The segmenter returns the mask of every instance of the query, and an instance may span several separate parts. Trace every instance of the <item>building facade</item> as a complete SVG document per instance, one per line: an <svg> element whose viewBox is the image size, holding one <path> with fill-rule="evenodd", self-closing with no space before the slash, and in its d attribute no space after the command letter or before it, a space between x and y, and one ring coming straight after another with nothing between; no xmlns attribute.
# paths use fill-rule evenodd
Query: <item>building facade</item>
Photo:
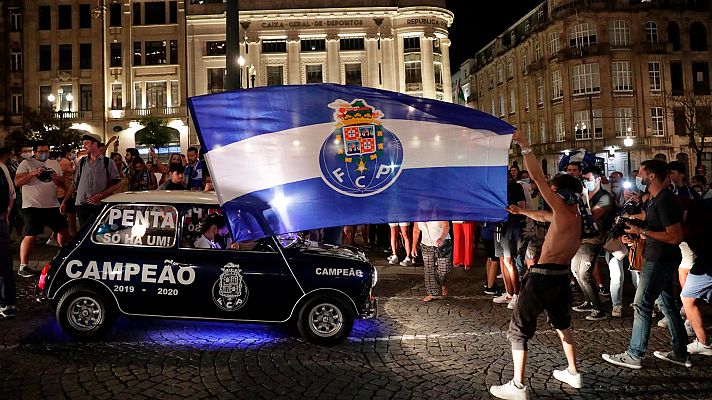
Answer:
<svg viewBox="0 0 712 400"><path fill-rule="evenodd" d="M21 129L23 121L22 116L23 94L23 33L22 2L17 0L0 1L0 60L7 60L0 63L0 120L0 138L14 130Z"/></svg>
<svg viewBox="0 0 712 400"><path fill-rule="evenodd" d="M108 0L104 1L74 0L34 0L21 2L21 16L24 20L22 49L25 61L20 80L24 106L52 108L76 128L99 134L107 139L115 134L118 138L117 151L137 146L134 138L141 116L152 115L164 118L178 133L165 151L186 151L187 147L199 144L186 108L188 97L224 91L226 79L226 6L221 0ZM348 0L336 1L298 0L290 1L264 0L241 0L240 5L240 52L245 62L241 70L242 87L330 82L375 87L435 99L451 99L448 29L454 19L442 0ZM53 104L47 100L51 93L56 98Z"/></svg>
<svg viewBox="0 0 712 400"><path fill-rule="evenodd" d="M526 134L548 174L556 174L560 160L565 154L582 149L597 155L609 173L615 170L625 173L637 167L641 161L662 154L670 161L676 159L686 162L692 170L695 166L695 156L685 135L689 129L684 120L685 102L677 101L686 97L694 99L698 121L710 120L710 32L712 12L709 1L656 1L552 0L543 2L478 52L461 68L471 68L469 83L472 89L468 105L504 119ZM702 161L710 170L711 154L705 154ZM521 163L521 157L512 149L512 160Z"/></svg>

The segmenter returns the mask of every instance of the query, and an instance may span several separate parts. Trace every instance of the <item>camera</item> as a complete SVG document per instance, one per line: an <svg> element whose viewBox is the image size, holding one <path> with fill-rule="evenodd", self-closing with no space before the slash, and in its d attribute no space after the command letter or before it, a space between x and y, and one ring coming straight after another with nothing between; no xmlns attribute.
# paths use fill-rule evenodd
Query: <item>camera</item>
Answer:
<svg viewBox="0 0 712 400"><path fill-rule="evenodd" d="M55 171L53 169L48 167L44 167L42 172L41 172L37 178L41 181L44 182L51 182L52 180L52 175Z"/></svg>
<svg viewBox="0 0 712 400"><path fill-rule="evenodd" d="M621 212L615 219L614 224L608 234L613 238L618 238L626 234L625 229L627 229L626 224L640 227L644 227L645 221L633 218L626 217L623 215L634 215L642 213L642 204L632 200L628 200L621 208ZM628 235L634 237L638 235Z"/></svg>

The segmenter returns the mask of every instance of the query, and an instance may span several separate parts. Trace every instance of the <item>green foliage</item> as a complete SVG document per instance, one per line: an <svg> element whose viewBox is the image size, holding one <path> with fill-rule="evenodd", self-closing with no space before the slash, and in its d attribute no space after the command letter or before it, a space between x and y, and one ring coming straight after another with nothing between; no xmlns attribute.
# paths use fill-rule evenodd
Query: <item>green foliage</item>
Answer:
<svg viewBox="0 0 712 400"><path fill-rule="evenodd" d="M161 118L149 115L140 119L138 122L145 127L136 132L135 139L137 144L142 145L151 146L157 148L164 147L170 143L173 134L176 130L167 126L167 121Z"/></svg>
<svg viewBox="0 0 712 400"><path fill-rule="evenodd" d="M22 131L13 132L7 139L7 144L12 146L26 144L30 145L38 141L46 141L51 147L64 146L78 147L81 143L81 131L70 128L68 121L60 119L56 113L50 110L44 109L33 109L26 106L23 111L24 123Z"/></svg>

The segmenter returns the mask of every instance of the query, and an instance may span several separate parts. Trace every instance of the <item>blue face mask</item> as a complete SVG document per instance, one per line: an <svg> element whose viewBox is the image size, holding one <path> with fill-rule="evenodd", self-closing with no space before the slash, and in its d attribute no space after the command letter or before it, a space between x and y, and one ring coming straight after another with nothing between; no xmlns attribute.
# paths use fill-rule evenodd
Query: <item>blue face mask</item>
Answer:
<svg viewBox="0 0 712 400"><path fill-rule="evenodd" d="M46 161L48 157L48 154L46 153L40 153L35 157L40 161Z"/></svg>

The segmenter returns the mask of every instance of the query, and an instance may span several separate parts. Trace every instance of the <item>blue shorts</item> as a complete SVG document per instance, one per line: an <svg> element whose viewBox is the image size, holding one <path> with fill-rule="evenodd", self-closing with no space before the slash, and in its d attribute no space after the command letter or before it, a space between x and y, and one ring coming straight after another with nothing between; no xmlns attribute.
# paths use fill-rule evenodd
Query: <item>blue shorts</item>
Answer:
<svg viewBox="0 0 712 400"><path fill-rule="evenodd" d="M701 275L695 275L691 273L687 275L687 278L685 284L681 292L681 297L684 297L704 300L708 303L712 303L712 275L709 273L705 273Z"/></svg>

